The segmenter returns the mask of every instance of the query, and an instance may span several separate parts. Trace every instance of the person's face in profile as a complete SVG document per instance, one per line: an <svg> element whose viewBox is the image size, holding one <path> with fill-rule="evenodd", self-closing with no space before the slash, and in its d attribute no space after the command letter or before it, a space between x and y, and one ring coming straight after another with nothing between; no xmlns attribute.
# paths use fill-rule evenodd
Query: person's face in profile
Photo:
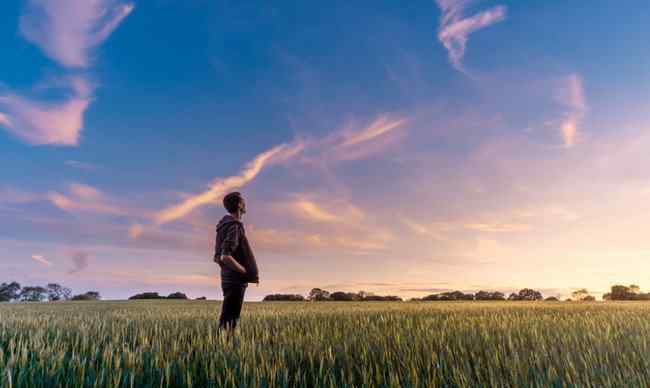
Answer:
<svg viewBox="0 0 650 388"><path fill-rule="evenodd" d="M246 206L245 201L242 197L241 200L239 203L239 208L242 215L246 213Z"/></svg>

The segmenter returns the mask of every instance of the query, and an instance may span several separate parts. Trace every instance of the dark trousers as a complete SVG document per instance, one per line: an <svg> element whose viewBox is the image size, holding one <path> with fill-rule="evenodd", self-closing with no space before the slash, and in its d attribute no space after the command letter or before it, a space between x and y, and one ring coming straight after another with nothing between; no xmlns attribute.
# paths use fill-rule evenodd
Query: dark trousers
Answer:
<svg viewBox="0 0 650 388"><path fill-rule="evenodd" d="M223 328L229 329L230 332L234 331L241 312L242 307L247 284L234 284L222 283L222 289L224 297L219 321L219 331Z"/></svg>

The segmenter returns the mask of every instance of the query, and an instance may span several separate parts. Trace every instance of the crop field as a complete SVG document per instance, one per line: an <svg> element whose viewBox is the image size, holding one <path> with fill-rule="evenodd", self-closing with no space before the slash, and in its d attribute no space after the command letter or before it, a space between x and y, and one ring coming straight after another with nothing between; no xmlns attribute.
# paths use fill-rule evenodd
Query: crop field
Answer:
<svg viewBox="0 0 650 388"><path fill-rule="evenodd" d="M649 386L650 380L650 304L641 302L601 302L585 303L551 302L263 302L245 303L235 337L215 336L220 301L131 301L126 302L74 302L0 305L0 386L5 387L275 387L294 386L298 387L447 386L453 387L574 386Z"/></svg>

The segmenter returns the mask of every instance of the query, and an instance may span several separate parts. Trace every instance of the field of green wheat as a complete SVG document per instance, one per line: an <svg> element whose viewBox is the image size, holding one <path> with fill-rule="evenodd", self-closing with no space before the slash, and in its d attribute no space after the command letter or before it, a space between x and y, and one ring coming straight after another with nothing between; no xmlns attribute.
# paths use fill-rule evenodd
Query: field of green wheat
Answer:
<svg viewBox="0 0 650 388"><path fill-rule="evenodd" d="M54 304L0 304L0 387L287 387L390 387L559 386L649 386L650 380L650 304L642 302L573 303L565 302L278 302L245 303L235 337L215 336L220 302L208 301L132 301L128 302L70 302Z"/></svg>

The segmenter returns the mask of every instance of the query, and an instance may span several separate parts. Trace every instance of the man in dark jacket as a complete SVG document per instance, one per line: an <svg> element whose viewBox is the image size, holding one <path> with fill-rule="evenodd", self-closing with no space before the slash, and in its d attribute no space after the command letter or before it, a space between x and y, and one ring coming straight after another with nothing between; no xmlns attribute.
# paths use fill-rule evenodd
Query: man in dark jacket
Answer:
<svg viewBox="0 0 650 388"><path fill-rule="evenodd" d="M226 327L231 334L235 328L240 315L246 289L249 283L255 283L259 286L258 270L255 258L246 236L244 226L241 220L242 215L246 213L245 201L239 192L233 192L226 195L223 199L223 204L229 214L225 215L218 223L216 229L215 251L214 260L221 267L221 282L224 298L219 323L219 329Z"/></svg>

